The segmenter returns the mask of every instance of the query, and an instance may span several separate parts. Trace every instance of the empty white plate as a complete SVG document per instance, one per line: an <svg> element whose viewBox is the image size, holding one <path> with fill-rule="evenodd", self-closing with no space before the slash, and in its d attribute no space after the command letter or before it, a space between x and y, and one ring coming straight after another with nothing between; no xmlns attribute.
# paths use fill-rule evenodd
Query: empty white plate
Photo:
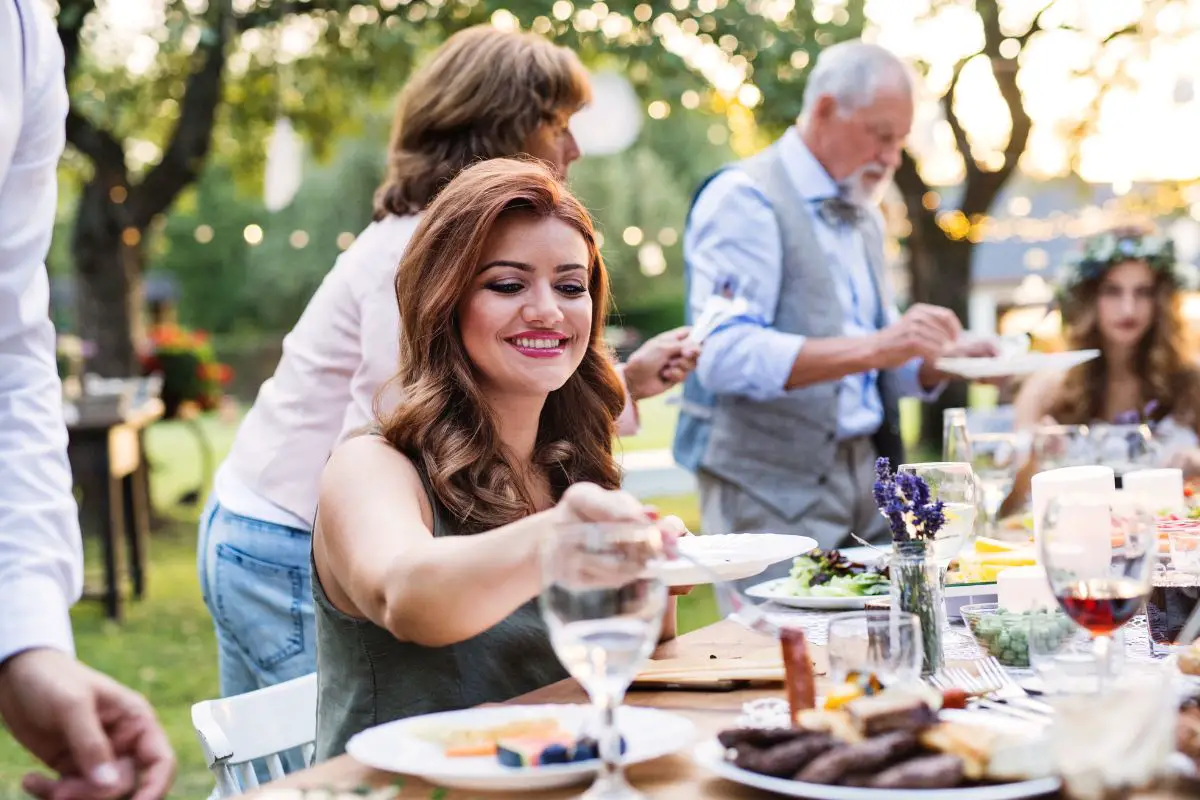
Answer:
<svg viewBox="0 0 1200 800"><path fill-rule="evenodd" d="M817 541L805 536L769 533L738 533L734 534L686 536L678 539L678 547L684 553L700 562L721 580L730 581L746 578L759 574L775 563L793 559L817 548ZM712 575L685 559L675 559L664 564L664 573L669 586L681 586L707 584L713 581Z"/></svg>
<svg viewBox="0 0 1200 800"><path fill-rule="evenodd" d="M982 379L1025 375L1044 370L1064 371L1100 356L1100 350L1090 349L1055 353L1045 353L1033 352L1013 357L969 358L942 358L937 361L937 368L941 371L968 379Z"/></svg>

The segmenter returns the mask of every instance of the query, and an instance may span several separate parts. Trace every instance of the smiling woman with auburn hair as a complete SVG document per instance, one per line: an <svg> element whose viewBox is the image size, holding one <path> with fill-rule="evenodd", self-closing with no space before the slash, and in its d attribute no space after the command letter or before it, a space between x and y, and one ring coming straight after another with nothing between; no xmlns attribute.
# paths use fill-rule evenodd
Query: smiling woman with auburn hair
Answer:
<svg viewBox="0 0 1200 800"><path fill-rule="evenodd" d="M323 472L312 550L318 659L318 759L337 755L353 733L393 719L501 701L565 678L536 603L540 587L538 542L562 525L580 522L651 521L648 512L633 496L617 490L621 476L612 456L612 437L623 394L602 336L609 283L587 210L542 165L501 159L468 168L447 186L427 211L397 273L396 294L401 320L399 384L403 398L377 432L349 440L336 449ZM673 605L664 622L664 637L674 632Z"/></svg>
<svg viewBox="0 0 1200 800"><path fill-rule="evenodd" d="M608 307L608 281L587 210L546 172L518 162L501 160L488 167L469 170L455 182L457 205L437 204L438 213L414 240L403 267L397 272L396 291L401 317L400 371L397 377L406 398L390 415L382 415L385 436L396 448L421 465L443 503L472 531L497 527L529 514L535 506L517 470L532 468L544 472L556 499L572 482L589 481L610 489L619 488L620 474L611 454L614 425L624 405L623 392L602 334ZM586 347L577 369L544 399L530 464L519 466L498 438L496 414L485 398L489 377L470 361L456 305L472 283L479 281L479 264L487 250L487 236L500 218L516 216L559 221L586 245L586 260L561 273L574 278L559 290L578 293L576 303L590 297L590 329L572 331L570 347ZM558 378L553 357L521 363L520 379L529 381L527 389L535 395L548 389L535 377L548 369ZM492 291L519 292L516 282L492 287ZM522 273L526 267L503 263L507 270Z"/></svg>

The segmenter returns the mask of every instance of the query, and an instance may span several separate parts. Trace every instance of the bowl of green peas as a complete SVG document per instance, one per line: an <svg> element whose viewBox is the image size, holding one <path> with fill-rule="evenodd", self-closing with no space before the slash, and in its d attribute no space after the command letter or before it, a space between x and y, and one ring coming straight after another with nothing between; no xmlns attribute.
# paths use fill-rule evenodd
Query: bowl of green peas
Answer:
<svg viewBox="0 0 1200 800"><path fill-rule="evenodd" d="M1073 634L1077 630L1071 620L1058 609L1013 612L1000 608L997 603L982 603L963 606L960 612L965 623L978 645L1006 667L1030 667L1029 642L1031 628L1035 623L1040 637L1059 632L1064 638Z"/></svg>

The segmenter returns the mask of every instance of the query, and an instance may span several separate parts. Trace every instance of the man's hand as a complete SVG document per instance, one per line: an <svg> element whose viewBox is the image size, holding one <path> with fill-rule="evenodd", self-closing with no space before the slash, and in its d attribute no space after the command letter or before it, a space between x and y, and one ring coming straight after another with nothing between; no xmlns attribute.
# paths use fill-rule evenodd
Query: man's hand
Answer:
<svg viewBox="0 0 1200 800"><path fill-rule="evenodd" d="M681 327L660 334L648 340L629 357L625 365L625 378L631 397L636 401L658 395L681 382L695 368L700 352L700 345L686 340L691 328Z"/></svg>
<svg viewBox="0 0 1200 800"><path fill-rule="evenodd" d="M34 649L15 654L0 666L0 716L18 742L59 774L57 780L34 772L24 778L23 789L42 800L104 800L132 795L132 800L157 800L166 794L175 773L176 759L149 703L139 694L85 666L65 653L49 649Z"/></svg>
<svg viewBox="0 0 1200 800"><path fill-rule="evenodd" d="M999 355L999 349L995 341L987 339L964 338L948 346L933 359L927 359L922 365L918 375L921 385L927 390L953 377L936 369L936 358L968 357L979 358L993 357ZM1001 385L1007 382L1007 378L982 380L978 382L996 385Z"/></svg>
<svg viewBox="0 0 1200 800"><path fill-rule="evenodd" d="M901 318L875 334L875 365L877 369L895 369L915 358L922 358L931 363L957 341L962 331L961 324L953 312L945 308L924 304L916 304L908 309Z"/></svg>

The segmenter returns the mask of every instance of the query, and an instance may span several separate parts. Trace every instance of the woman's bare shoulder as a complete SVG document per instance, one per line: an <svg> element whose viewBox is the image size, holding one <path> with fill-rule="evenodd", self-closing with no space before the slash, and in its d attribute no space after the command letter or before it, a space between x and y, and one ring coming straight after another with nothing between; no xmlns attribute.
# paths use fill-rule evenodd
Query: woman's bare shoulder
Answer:
<svg viewBox="0 0 1200 800"><path fill-rule="evenodd" d="M416 466L410 458L377 433L369 433L348 439L336 447L328 460L322 473L321 486L322 502L329 491L345 496L357 496L365 489L371 489L384 485L391 487L410 486L419 496L424 494L419 473Z"/></svg>

